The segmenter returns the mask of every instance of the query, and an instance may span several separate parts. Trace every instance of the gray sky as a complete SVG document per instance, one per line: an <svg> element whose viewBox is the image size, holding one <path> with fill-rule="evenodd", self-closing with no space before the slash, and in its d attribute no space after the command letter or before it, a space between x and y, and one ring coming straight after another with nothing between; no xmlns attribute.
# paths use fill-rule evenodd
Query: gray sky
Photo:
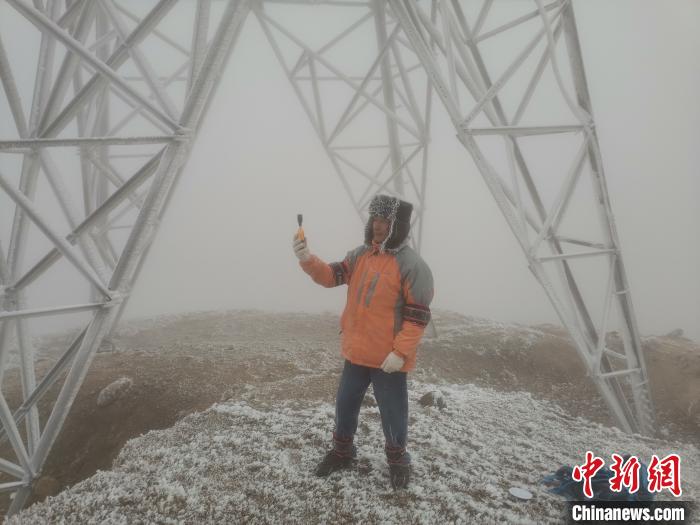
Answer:
<svg viewBox="0 0 700 525"><path fill-rule="evenodd" d="M324 289L312 283L299 267L290 247L297 213L303 213L310 250L329 262L342 259L346 252L362 242L362 226L256 21L251 17L240 38L187 166L129 304L127 317L196 310L247 308L271 310L341 312L346 288ZM681 326L688 336L700 341L700 180L698 176L700 127L700 69L698 65L700 4L692 0L665 2L650 0L590 0L574 2L610 196L641 334L661 334ZM499 320L525 323L558 322L553 308L527 268L525 258L470 157L455 138L451 123L435 98L423 254L435 276L436 293L433 307ZM4 173L12 169L6 156L0 156L0 168ZM14 129L1 126L3 138Z"/></svg>

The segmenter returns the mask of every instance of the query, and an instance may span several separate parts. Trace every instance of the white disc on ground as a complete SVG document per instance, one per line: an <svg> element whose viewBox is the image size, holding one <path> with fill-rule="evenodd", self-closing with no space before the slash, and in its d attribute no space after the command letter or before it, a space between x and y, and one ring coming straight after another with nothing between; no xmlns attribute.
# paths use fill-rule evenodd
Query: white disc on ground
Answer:
<svg viewBox="0 0 700 525"><path fill-rule="evenodd" d="M515 497L524 500L530 500L533 496L531 492L525 489L517 487L512 487L508 490L510 494Z"/></svg>

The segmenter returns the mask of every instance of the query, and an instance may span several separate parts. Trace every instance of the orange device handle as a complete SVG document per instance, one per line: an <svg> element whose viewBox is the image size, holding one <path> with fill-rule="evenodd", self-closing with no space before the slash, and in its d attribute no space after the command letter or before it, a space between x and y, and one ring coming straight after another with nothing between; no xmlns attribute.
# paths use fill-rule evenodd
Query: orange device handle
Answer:
<svg viewBox="0 0 700 525"><path fill-rule="evenodd" d="M304 231L302 227L303 216L302 214L298 214L297 216L297 220L299 227L297 234L297 238L304 240L305 238Z"/></svg>

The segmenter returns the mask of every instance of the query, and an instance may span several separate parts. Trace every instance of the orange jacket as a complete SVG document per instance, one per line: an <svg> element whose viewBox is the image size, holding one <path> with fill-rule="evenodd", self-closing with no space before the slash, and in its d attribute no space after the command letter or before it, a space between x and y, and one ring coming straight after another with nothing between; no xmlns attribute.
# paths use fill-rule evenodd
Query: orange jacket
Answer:
<svg viewBox="0 0 700 525"><path fill-rule="evenodd" d="M406 360L401 371L407 372L415 368L416 350L430 317L429 306L434 294L432 274L428 266L414 250L405 244L393 250L381 251L379 245L373 242L372 246L362 245L348 252L343 262L327 264L315 255L300 264L302 268L317 283L328 288L344 284L348 284L347 301L341 318L342 344L342 355L354 364L379 368L392 349Z"/></svg>

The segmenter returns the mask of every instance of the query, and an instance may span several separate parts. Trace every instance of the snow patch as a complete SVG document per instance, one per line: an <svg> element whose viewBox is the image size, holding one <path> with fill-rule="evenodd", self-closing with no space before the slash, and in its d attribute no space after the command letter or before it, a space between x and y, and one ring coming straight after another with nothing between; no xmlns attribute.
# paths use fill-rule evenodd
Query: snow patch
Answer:
<svg viewBox="0 0 700 525"><path fill-rule="evenodd" d="M635 454L643 458L675 452L682 455L684 499L695 500L700 492L700 451L691 445L628 435L580 418L571 418L556 405L536 399L525 393L507 393L471 385L439 385L447 406L442 411L419 405L420 392L439 390L435 385L415 381L410 397L411 417L409 448L414 458L412 483L406 491L391 490L383 450L384 441L377 407L363 408L356 441L360 453L357 468L318 479L311 473L330 443L333 407L327 403L312 403L301 407L291 399L259 404L254 394L216 404L204 412L191 414L169 429L151 432L128 442L116 460L112 472L101 472L57 496L28 508L8 521L13 524L44 522L127 523L275 522L454 523L561 523L566 503L540 483L541 478L564 464L582 463L586 449L609 459L611 452ZM514 500L507 490L516 485L534 494L528 502Z"/></svg>

